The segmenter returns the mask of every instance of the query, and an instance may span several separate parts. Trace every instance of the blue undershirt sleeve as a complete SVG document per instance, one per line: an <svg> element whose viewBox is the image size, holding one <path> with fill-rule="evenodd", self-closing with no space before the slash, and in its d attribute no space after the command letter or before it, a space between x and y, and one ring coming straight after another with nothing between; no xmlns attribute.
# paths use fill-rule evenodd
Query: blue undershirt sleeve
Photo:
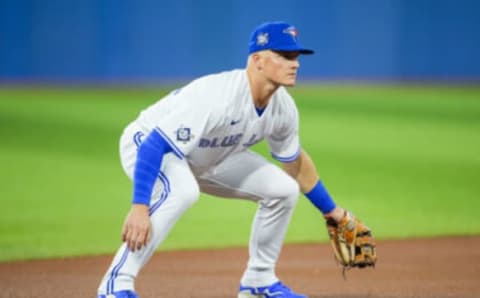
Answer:
<svg viewBox="0 0 480 298"><path fill-rule="evenodd" d="M150 200L154 185L160 171L163 157L167 153L172 152L172 149L165 139L154 129L141 144L138 149L133 178L133 204L144 204L149 206Z"/></svg>

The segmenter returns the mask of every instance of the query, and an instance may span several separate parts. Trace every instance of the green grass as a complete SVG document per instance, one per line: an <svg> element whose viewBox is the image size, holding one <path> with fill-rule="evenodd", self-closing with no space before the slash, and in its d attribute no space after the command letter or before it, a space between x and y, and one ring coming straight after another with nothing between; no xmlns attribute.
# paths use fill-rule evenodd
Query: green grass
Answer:
<svg viewBox="0 0 480 298"><path fill-rule="evenodd" d="M379 239L450 235L480 234L480 182L480 87L402 86L300 86L291 90L297 101L301 116L301 133L302 145L314 159L322 178L337 202L353 211L371 227ZM118 163L118 138L124 126L135 117L139 111L166 93L168 89L106 89L2 88L0 92L0 261L5 260L111 253L119 246L121 225L129 206L131 186ZM249 231L255 205L249 202L202 196L199 202L186 212L161 248L168 249L244 246L248 243ZM323 219L303 196L296 209L287 237L288 242L326 241ZM263 142L255 148L264 155L268 150Z"/></svg>

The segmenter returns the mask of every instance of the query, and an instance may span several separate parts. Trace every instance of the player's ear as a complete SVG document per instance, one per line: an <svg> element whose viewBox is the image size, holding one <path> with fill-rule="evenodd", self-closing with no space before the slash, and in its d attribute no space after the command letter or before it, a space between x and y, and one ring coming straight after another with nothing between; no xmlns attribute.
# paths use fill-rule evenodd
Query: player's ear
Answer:
<svg viewBox="0 0 480 298"><path fill-rule="evenodd" d="M263 68L263 61L262 57L261 52L257 52L252 54L252 60L256 69L258 70L262 70Z"/></svg>

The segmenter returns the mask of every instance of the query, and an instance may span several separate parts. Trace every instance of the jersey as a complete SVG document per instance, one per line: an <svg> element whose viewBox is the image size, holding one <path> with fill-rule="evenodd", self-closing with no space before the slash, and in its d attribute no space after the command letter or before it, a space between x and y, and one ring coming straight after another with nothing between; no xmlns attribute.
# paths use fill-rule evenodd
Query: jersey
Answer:
<svg viewBox="0 0 480 298"><path fill-rule="evenodd" d="M172 92L146 109L142 111L136 121L138 125L148 131L156 129L172 148L174 153L181 159L185 158L195 172L205 170L220 163L231 154L245 150L266 138L271 153L274 158L282 162L294 161L300 153L298 110L293 99L284 87L279 87L272 97L262 114L256 111L245 69L238 69L200 77L183 87Z"/></svg>

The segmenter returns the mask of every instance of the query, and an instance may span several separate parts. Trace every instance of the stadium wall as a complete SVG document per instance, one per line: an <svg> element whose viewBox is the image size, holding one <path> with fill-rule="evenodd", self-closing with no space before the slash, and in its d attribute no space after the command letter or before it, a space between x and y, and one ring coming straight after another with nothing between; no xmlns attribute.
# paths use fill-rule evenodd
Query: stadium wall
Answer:
<svg viewBox="0 0 480 298"><path fill-rule="evenodd" d="M247 51L247 44L251 30L261 22L273 20L285 20L296 25L302 42L316 50L316 55L302 58L301 76L308 79L399 80L421 79L476 80L480 78L480 0L357 0L285 1L273 0L255 1L233 0L229 1L155 0L0 0L0 81L7 81L126 81L155 81L185 79L212 72L245 66Z"/></svg>

